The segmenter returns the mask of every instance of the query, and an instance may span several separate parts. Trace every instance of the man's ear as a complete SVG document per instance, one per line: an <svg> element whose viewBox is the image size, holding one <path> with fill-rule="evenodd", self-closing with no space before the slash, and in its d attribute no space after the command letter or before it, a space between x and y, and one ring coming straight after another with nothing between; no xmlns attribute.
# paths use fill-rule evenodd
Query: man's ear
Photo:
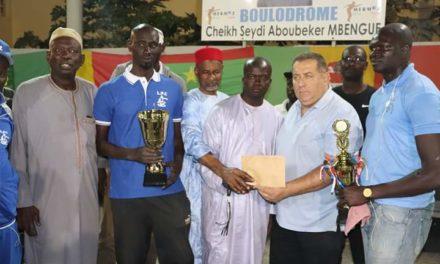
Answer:
<svg viewBox="0 0 440 264"><path fill-rule="evenodd" d="M194 68L194 70L193 70L195 75L198 76L198 70L197 63Z"/></svg>
<svg viewBox="0 0 440 264"><path fill-rule="evenodd" d="M329 85L331 81L330 70L325 71L327 72L323 72L324 78L325 82L326 81Z"/></svg>
<svg viewBox="0 0 440 264"><path fill-rule="evenodd" d="M46 53L46 59L48 63L50 58L51 52L49 49Z"/></svg>
<svg viewBox="0 0 440 264"><path fill-rule="evenodd" d="M127 47L130 52L132 51L132 46L133 42L131 38L127 40Z"/></svg>
<svg viewBox="0 0 440 264"><path fill-rule="evenodd" d="M409 53L410 49L409 45L405 44L407 45L402 46L401 49L402 53L406 54L407 56Z"/></svg>
<svg viewBox="0 0 440 264"><path fill-rule="evenodd" d="M83 54L81 54L81 61L80 66L82 66L84 64L85 60L85 55Z"/></svg>
<svg viewBox="0 0 440 264"><path fill-rule="evenodd" d="M162 44L160 44L160 48L161 52L160 50L161 55L165 50L166 48L166 44L164 43Z"/></svg>

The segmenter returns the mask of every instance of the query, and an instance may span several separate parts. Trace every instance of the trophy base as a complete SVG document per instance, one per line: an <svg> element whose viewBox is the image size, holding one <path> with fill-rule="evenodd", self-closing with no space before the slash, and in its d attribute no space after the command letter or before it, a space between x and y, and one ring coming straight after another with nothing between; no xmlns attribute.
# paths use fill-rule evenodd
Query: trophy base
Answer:
<svg viewBox="0 0 440 264"><path fill-rule="evenodd" d="M167 177L165 173L151 173L147 171L146 171L144 175L143 187L144 186L162 186L166 185L167 179Z"/></svg>

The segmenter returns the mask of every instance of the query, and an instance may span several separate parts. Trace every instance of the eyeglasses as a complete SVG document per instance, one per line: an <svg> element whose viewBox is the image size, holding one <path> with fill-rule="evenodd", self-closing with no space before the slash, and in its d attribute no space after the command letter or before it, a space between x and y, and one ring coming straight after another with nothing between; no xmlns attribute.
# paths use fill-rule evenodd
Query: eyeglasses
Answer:
<svg viewBox="0 0 440 264"><path fill-rule="evenodd" d="M359 57L355 56L357 57L346 57L342 59L342 62L347 63L353 63L358 64L363 63L367 60L366 59Z"/></svg>

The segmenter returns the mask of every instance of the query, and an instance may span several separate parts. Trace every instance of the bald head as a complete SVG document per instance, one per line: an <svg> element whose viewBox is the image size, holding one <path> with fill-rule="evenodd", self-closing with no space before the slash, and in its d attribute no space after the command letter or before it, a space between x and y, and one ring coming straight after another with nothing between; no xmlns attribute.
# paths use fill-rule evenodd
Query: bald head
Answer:
<svg viewBox="0 0 440 264"><path fill-rule="evenodd" d="M249 59L245 64L243 70L244 75L252 68L256 67L261 68L267 68L268 71L271 75L272 69L272 67L269 61L264 58L260 57L254 57L256 58Z"/></svg>
<svg viewBox="0 0 440 264"><path fill-rule="evenodd" d="M146 30L144 31L150 32L154 30L158 35L158 43L162 45L164 44L164 37L163 32L159 29L148 24L144 23L143 23L136 26L131 30L130 39L132 39L132 38L136 32L142 31Z"/></svg>
<svg viewBox="0 0 440 264"><path fill-rule="evenodd" d="M244 75L242 79L243 85L243 91L241 96L244 101L250 105L255 106L260 106L263 102L266 94L270 86L272 80L271 79L272 68L270 62L264 58L260 57L256 57L247 61L244 66Z"/></svg>
<svg viewBox="0 0 440 264"><path fill-rule="evenodd" d="M393 23L387 25L380 29L378 34L373 37L369 45L371 51L370 58L374 71L382 74L386 82L393 80L406 68L410 61L413 39L411 31L406 25L399 23Z"/></svg>
<svg viewBox="0 0 440 264"><path fill-rule="evenodd" d="M397 41L398 42L400 46L408 45L410 48L412 47L413 39L412 33L410 29L405 25L401 23L392 23L387 25L380 29L379 34L386 33L393 37L395 41Z"/></svg>

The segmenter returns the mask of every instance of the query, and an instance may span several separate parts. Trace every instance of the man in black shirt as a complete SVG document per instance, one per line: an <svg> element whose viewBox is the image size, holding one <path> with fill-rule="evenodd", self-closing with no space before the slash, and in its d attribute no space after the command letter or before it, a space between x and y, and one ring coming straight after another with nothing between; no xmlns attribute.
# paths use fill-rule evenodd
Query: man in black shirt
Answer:
<svg viewBox="0 0 440 264"><path fill-rule="evenodd" d="M362 80L364 72L366 69L368 64L365 50L359 46L349 46L343 51L340 63L343 80L343 84L334 88L334 91L352 105L358 113L365 135L365 124L368 113L369 101L375 90L374 88L368 85L364 84Z"/></svg>
<svg viewBox="0 0 440 264"><path fill-rule="evenodd" d="M358 114L363 127L364 137L366 132L365 127L366 118L368 114L368 110L370 98L375 91L376 90L372 87L363 83L363 76L368 64L365 50L359 46L349 46L343 51L340 63L343 80L343 84L332 89L339 95L353 106ZM356 264L365 264L362 236L359 223L348 235L353 261Z"/></svg>

